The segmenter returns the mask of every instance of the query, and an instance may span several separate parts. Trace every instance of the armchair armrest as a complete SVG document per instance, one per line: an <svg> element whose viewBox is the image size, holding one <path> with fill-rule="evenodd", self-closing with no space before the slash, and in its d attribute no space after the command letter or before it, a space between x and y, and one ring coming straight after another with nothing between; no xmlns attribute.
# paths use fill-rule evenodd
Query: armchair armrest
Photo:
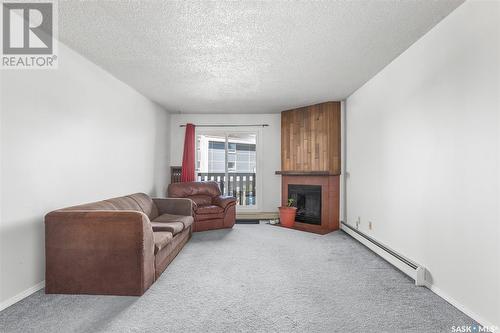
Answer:
<svg viewBox="0 0 500 333"><path fill-rule="evenodd" d="M227 196L218 196L213 199L213 204L221 207L224 209L233 204L236 204L236 199L235 197Z"/></svg>
<svg viewBox="0 0 500 333"><path fill-rule="evenodd" d="M187 216L193 216L194 203L191 199L185 198L153 198L153 202L157 207L160 215L163 214L169 214Z"/></svg>
<svg viewBox="0 0 500 333"><path fill-rule="evenodd" d="M101 211L79 210L61 210L49 213L45 217L46 280L46 293L98 294L119 295L142 295L154 281L155 276L154 257L154 241L152 228L148 218L144 213L135 211Z"/></svg>

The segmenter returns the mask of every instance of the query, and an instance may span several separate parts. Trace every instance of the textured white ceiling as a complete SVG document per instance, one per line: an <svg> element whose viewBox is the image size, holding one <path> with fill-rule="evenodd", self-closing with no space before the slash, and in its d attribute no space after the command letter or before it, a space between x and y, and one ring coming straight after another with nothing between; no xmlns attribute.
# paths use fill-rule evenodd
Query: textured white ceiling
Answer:
<svg viewBox="0 0 500 333"><path fill-rule="evenodd" d="M59 2L59 36L62 41L131 86L172 112L199 113L269 113L330 100L343 100L379 71L464 1L455 0L385 1L363 1L225 2L107 1L71 1Z"/></svg>

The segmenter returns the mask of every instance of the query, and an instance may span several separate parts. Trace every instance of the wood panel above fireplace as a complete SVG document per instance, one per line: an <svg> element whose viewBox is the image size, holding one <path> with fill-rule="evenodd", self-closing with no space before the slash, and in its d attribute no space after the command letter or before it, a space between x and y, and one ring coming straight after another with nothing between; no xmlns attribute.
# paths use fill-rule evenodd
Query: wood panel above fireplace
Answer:
<svg viewBox="0 0 500 333"><path fill-rule="evenodd" d="M306 173L321 172L327 175L336 175L340 174L340 151L341 147L340 143L341 139L340 128L340 102L328 102L281 112L281 173L283 174L292 172L306 174Z"/></svg>

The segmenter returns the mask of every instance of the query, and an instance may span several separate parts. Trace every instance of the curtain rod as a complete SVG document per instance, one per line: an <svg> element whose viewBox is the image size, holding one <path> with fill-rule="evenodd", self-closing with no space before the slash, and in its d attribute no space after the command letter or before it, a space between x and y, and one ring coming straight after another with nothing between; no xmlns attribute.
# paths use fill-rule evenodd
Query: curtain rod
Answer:
<svg viewBox="0 0 500 333"><path fill-rule="evenodd" d="M195 127L267 127L270 125L266 124L250 124L246 125L240 124L232 124L234 125L228 124L214 125L210 124L212 125L195 125ZM186 127L186 125L180 125L180 127Z"/></svg>

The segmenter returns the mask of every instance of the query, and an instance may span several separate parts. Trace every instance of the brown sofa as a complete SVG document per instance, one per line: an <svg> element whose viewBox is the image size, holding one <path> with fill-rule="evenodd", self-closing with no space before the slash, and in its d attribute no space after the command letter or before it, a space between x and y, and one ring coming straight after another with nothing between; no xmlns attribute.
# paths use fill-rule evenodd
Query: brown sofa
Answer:
<svg viewBox="0 0 500 333"><path fill-rule="evenodd" d="M154 283L191 237L191 233L193 221L191 200L183 199L152 199L146 194L138 193L130 195L53 211L45 216L46 284L45 293L123 295L141 295Z"/></svg>
<svg viewBox="0 0 500 333"><path fill-rule="evenodd" d="M202 231L214 229L228 228L232 228L235 222L236 213L235 209L236 201L235 197L222 196L218 183L211 181L206 182L195 182L173 183L168 186L168 197L173 198L189 198L194 202L193 209L194 218L193 231Z"/></svg>

